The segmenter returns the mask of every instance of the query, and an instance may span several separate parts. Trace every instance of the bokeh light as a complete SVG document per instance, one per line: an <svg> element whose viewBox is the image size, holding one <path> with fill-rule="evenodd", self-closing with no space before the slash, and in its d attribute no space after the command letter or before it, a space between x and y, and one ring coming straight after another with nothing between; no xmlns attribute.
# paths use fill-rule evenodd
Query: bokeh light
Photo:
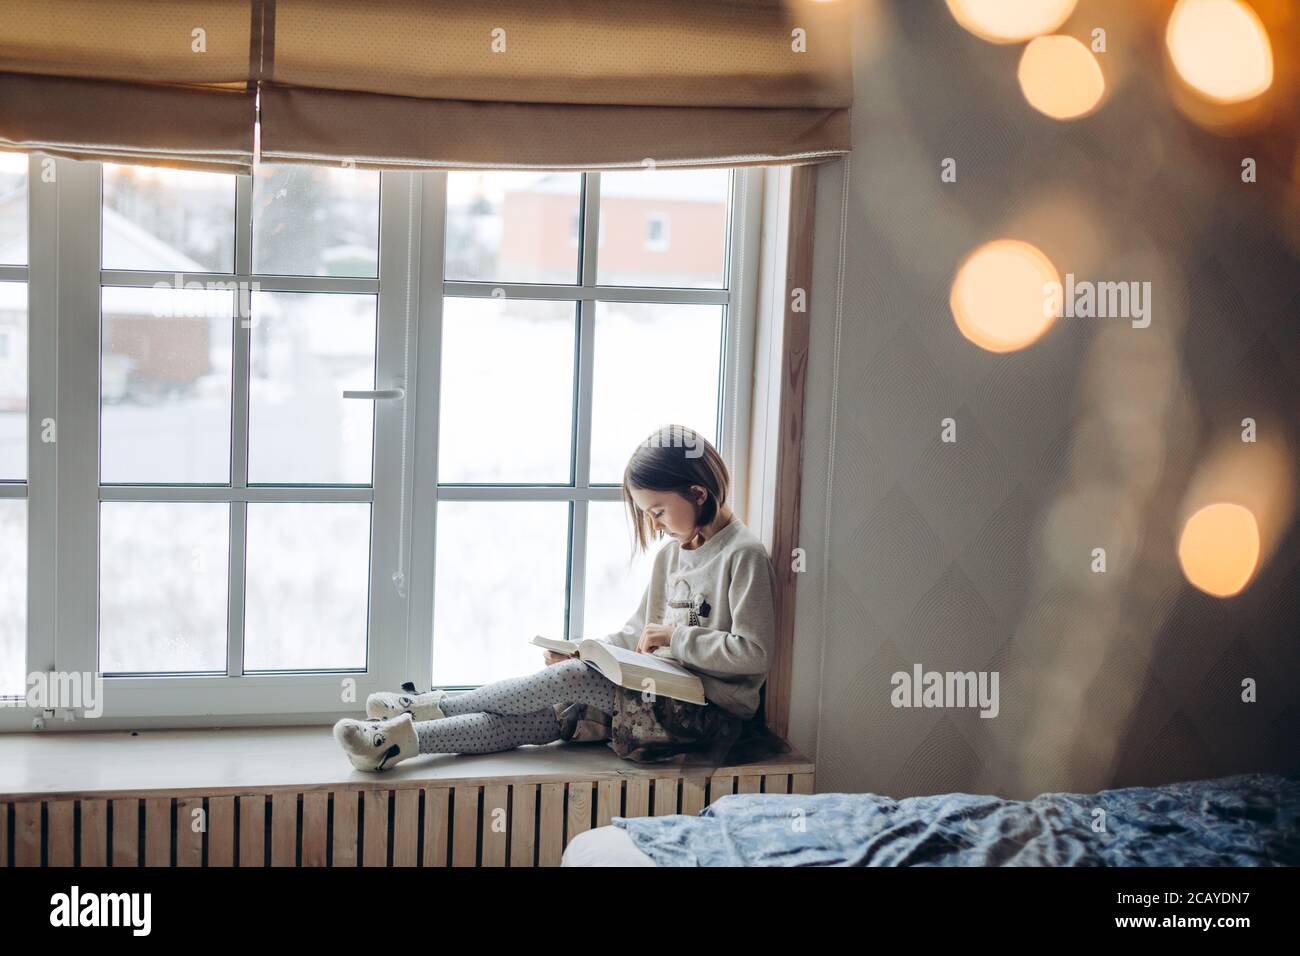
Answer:
<svg viewBox="0 0 1300 956"><path fill-rule="evenodd" d="M1263 94L1273 83L1273 56L1267 32L1258 15L1241 0L1179 0L1171 14L1166 32L1166 45L1177 74L1198 94L1215 103L1227 104L1244 102Z"/></svg>
<svg viewBox="0 0 1300 956"><path fill-rule="evenodd" d="M1239 504L1219 502L1202 508L1188 518L1179 541L1177 557L1190 584L1207 593L1221 598L1238 594L1251 579L1259 563L1260 551L1260 536L1258 524L1253 513Z"/></svg>
<svg viewBox="0 0 1300 956"><path fill-rule="evenodd" d="M1056 30L1073 12L1077 0L947 0L947 4L956 21L969 32L987 41L997 43L1010 43L1021 42Z"/></svg>
<svg viewBox="0 0 1300 956"><path fill-rule="evenodd" d="M952 285L950 306L958 328L965 337L980 347L993 352L1008 352L1024 348L1036 341L1055 321L1057 308L1044 308L1051 298L1044 288L1052 282L1060 287L1060 275L1050 259L1038 248L1021 240L999 239L979 247L960 265ZM1059 307L1059 293L1054 302Z"/></svg>
<svg viewBox="0 0 1300 956"><path fill-rule="evenodd" d="M1105 80L1096 58L1084 44L1072 37L1056 35L1036 38L1027 45L1021 58L1017 74L1021 89L1029 103L1036 109L1050 117L1063 120L1081 117L1095 110L1105 91Z"/></svg>

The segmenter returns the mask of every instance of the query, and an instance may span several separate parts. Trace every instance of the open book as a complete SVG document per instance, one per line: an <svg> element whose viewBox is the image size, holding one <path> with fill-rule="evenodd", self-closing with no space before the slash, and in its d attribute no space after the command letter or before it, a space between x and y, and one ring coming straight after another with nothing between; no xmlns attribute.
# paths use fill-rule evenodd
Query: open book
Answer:
<svg viewBox="0 0 1300 956"><path fill-rule="evenodd" d="M638 691L648 690L655 694L700 705L706 704L702 682L699 677L680 665L668 653L668 648L657 648L654 654L638 653L613 644L590 638L578 642L547 638L539 635L532 639L531 644L559 654L576 655L618 686Z"/></svg>

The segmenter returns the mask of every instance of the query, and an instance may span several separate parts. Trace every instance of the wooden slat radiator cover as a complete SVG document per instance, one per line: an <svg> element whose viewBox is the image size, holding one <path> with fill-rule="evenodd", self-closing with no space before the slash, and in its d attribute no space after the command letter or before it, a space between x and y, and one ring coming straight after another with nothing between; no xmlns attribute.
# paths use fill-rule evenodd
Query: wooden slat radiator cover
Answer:
<svg viewBox="0 0 1300 956"><path fill-rule="evenodd" d="M715 770L682 767L590 774L583 779L529 782L526 776L449 782L405 779L394 783L317 785L300 790L284 787L214 794L143 792L138 796L79 794L0 796L0 866L555 866L571 838L587 829L608 824L613 816L692 814L731 793L813 793L814 767L796 753L763 763Z"/></svg>

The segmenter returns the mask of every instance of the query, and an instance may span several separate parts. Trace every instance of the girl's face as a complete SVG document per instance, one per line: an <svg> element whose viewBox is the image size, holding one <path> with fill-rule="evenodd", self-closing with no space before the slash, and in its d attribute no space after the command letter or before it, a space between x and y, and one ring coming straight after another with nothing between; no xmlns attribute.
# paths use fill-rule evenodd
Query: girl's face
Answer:
<svg viewBox="0 0 1300 956"><path fill-rule="evenodd" d="M654 528L684 544L693 539L696 533L696 509L687 498L676 492L650 491L633 487L629 489L631 496L636 504L651 517ZM691 486L691 491L702 505L707 491L701 486Z"/></svg>

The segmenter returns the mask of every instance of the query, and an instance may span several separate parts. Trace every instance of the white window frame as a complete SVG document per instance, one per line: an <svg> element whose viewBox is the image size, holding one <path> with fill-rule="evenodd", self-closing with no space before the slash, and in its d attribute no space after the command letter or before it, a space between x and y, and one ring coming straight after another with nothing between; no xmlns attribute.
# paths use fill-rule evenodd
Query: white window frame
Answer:
<svg viewBox="0 0 1300 956"><path fill-rule="evenodd" d="M100 269L100 164L31 155L29 167L29 266L0 270L0 278L27 276L29 306L29 483L0 487L0 494L28 499L28 671L94 672L97 655L98 504L111 500L231 501L228 676L105 677L102 718L44 721L47 731L324 723L360 710L368 693L412 680L425 687L431 670L437 501L571 501L568 633L582 635L588 502L622 500L619 487L590 485L591 390L596 301L724 305L724 346L718 410L719 448L733 473L733 507L744 516L764 169L737 167L732 176L727 289L599 288L595 283L600 173L583 173L581 269L578 285L448 281L444 275L446 172L382 172L378 279L271 277L251 275L251 176L237 177L235 274L184 274L182 281L258 282L261 291L378 293L376 389L404 388L404 400L376 401L373 487L246 488L246 444L232 439L232 487L99 486L99 333L101 285L158 282L160 273ZM441 486L436 483L443 295L490 296L503 288L507 297L579 301L578 412L574 426L574 484L558 486ZM360 671L242 675L244 516L247 501L370 501L372 510L370 619L367 668ZM235 321L232 421L246 420L249 331ZM0 706L0 732L32 730L33 709ZM58 442L40 443L40 422L57 419ZM355 682L350 700L342 699L346 679ZM42 170L53 170L53 182L42 181Z"/></svg>
<svg viewBox="0 0 1300 956"><path fill-rule="evenodd" d="M40 289L43 294L52 290L51 250L34 226L34 217L51 212L47 196L36 189L43 168L36 156L29 156L27 194L28 257L26 266L0 266L0 279L27 282L27 330L28 392L26 433L28 437L27 471L25 481L0 483L0 498L25 498L28 545L26 594L27 604L27 635L26 658L28 671L38 669L38 662L53 658L53 639L49 624L54 610L52 549L34 547L39 532L47 533L54 526L54 484L57 477L52 455L34 455L34 448L40 440L41 418L36 406L51 407L54 394L54 377L31 378L35 367L49 369L53 363L53 332L37 327L38 314L33 310L32 301ZM30 722L30 711L17 711L10 714L0 709L0 730L10 724Z"/></svg>

